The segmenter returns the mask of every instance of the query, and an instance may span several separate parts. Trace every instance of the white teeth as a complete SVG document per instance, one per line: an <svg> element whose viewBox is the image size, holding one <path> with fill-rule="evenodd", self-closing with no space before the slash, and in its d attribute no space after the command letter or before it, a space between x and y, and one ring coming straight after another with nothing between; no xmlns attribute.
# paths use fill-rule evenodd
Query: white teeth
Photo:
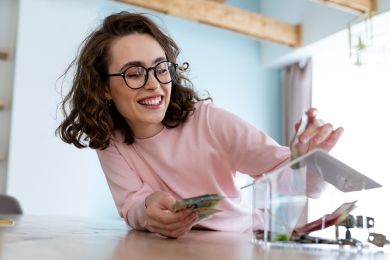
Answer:
<svg viewBox="0 0 390 260"><path fill-rule="evenodd" d="M148 105L151 106L160 104L161 100L161 96L160 96L150 99L141 100L140 103L144 105Z"/></svg>

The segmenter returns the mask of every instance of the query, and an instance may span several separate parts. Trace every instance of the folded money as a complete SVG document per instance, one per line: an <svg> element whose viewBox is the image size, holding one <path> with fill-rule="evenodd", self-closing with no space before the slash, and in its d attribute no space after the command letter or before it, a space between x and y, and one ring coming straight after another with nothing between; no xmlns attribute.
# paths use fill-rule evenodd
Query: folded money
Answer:
<svg viewBox="0 0 390 260"><path fill-rule="evenodd" d="M356 201L343 203L343 204L330 214L326 214L320 218L316 220L306 224L300 227L295 228L294 231L295 232L299 234L308 234L311 232L323 229L338 224L347 218L350 212L357 207L356 204L357 201L355 200Z"/></svg>
<svg viewBox="0 0 390 260"><path fill-rule="evenodd" d="M221 212L222 210L214 208L197 208L192 211L196 213L197 213L197 221L195 222L199 222L201 220L206 219L212 215L216 213Z"/></svg>
<svg viewBox="0 0 390 260"><path fill-rule="evenodd" d="M189 198L177 201L176 202L172 207L173 212L177 212L181 210L187 209L206 208L212 208L216 206L224 197L217 194L205 194L203 195Z"/></svg>
<svg viewBox="0 0 390 260"><path fill-rule="evenodd" d="M216 213L222 211L215 208L220 201L226 197L221 196L217 194L203 194L205 195L198 196L176 201L172 207L172 212L177 212L186 209L190 209L197 214L197 223L201 220L205 219Z"/></svg>
<svg viewBox="0 0 390 260"><path fill-rule="evenodd" d="M299 138L301 134L305 131L308 125L308 115L305 113L304 112L301 118L299 126L295 133L290 142L291 158L291 162L300 156L297 149L296 149L295 145L299 142ZM292 164L291 168L296 169L300 168L300 164L298 163L293 165Z"/></svg>

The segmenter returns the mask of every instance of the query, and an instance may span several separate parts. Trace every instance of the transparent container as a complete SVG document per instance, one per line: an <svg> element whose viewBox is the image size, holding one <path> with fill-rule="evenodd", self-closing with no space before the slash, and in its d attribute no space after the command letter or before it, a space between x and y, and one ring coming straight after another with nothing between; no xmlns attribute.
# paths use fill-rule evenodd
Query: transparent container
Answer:
<svg viewBox="0 0 390 260"><path fill-rule="evenodd" d="M264 175L253 182L253 242L265 246L273 245L292 246L327 246L340 247L340 245L348 245L352 247L363 247L367 245L367 238L370 231L373 227L373 220L368 216L354 214L360 203L364 201L364 193L371 189L381 187L378 183L348 166L322 150L316 149L277 169Z"/></svg>

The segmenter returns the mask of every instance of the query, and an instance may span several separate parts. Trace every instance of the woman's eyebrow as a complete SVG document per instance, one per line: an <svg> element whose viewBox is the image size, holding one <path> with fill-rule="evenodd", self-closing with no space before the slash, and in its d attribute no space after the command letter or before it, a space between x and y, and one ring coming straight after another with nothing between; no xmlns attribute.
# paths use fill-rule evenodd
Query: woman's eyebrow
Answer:
<svg viewBox="0 0 390 260"><path fill-rule="evenodd" d="M131 61L129 62L128 62L121 67L120 71L122 71L126 68L130 67L131 66L144 66L145 68L145 63L144 63L140 61ZM164 56L163 56L156 58L153 62L153 64L155 64L161 61L167 60L168 59Z"/></svg>
<svg viewBox="0 0 390 260"><path fill-rule="evenodd" d="M143 63L139 61L132 61L128 62L121 67L119 71L123 71L124 69L129 67L132 66L144 66L144 63Z"/></svg>
<svg viewBox="0 0 390 260"><path fill-rule="evenodd" d="M164 56L161 57L157 58L156 58L153 63L154 64L158 63L158 62L167 60L168 59Z"/></svg>

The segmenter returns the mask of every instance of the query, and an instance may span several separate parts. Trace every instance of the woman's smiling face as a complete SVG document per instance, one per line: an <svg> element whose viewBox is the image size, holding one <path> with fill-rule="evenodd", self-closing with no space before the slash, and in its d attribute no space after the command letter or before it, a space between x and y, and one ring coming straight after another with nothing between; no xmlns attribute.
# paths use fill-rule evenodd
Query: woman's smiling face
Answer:
<svg viewBox="0 0 390 260"><path fill-rule="evenodd" d="M153 136L163 129L162 123L170 100L172 83L162 84L155 77L154 70L148 70L148 80L142 88L136 89L132 89L127 86L123 78L119 76L109 78L106 98L113 101L117 109L126 120L136 138L145 138ZM140 65L146 68L155 67L159 62L167 60L164 50L156 40L148 34L143 34L135 33L116 39L112 44L110 50L110 57L108 67L108 74L124 72L128 67L135 65Z"/></svg>

